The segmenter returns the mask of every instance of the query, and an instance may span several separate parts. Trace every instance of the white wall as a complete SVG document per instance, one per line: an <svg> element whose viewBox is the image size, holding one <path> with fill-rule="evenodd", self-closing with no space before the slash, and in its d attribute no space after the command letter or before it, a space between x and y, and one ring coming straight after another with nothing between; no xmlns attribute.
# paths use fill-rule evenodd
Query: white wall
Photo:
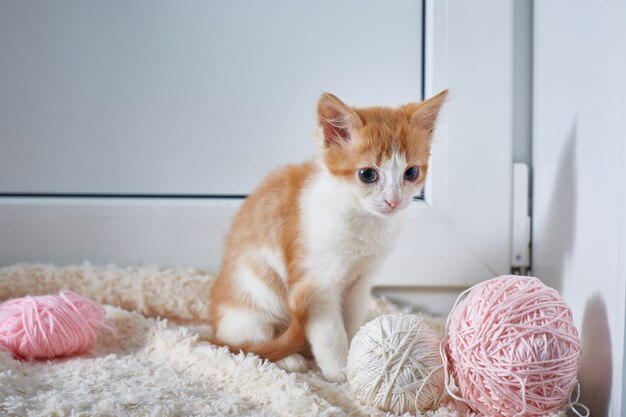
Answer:
<svg viewBox="0 0 626 417"><path fill-rule="evenodd" d="M580 331L583 349L580 372L582 398L596 416L622 416L626 411L621 384L623 380L626 279L626 107L625 95L626 77L626 0L594 2L586 0L535 1L533 148L534 192L533 272L548 284L558 289L573 309L576 323Z"/></svg>

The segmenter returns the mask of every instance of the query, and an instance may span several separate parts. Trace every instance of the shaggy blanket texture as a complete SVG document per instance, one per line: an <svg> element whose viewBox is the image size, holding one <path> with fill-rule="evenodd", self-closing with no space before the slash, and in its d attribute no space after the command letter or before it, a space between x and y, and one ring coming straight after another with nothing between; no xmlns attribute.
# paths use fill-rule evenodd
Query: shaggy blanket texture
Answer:
<svg viewBox="0 0 626 417"><path fill-rule="evenodd" d="M102 331L95 347L89 352L80 356L54 360L25 362L13 359L9 353L0 351L0 416L393 416L370 407L362 406L350 391L348 384L327 383L315 367L307 373L288 373L271 363L249 354L234 354L198 339L211 334L209 323L209 291L212 279L211 274L189 269L131 268L81 266L59 267L44 265L18 265L0 269L0 302L15 297L56 293L65 288L89 297L105 306L106 316L118 329L117 337ZM384 300L372 298L370 308L370 319L381 314L406 311ZM438 409L424 414L430 417L444 417L468 413L463 407L447 402ZM441 320L425 318L436 331L441 331Z"/></svg>

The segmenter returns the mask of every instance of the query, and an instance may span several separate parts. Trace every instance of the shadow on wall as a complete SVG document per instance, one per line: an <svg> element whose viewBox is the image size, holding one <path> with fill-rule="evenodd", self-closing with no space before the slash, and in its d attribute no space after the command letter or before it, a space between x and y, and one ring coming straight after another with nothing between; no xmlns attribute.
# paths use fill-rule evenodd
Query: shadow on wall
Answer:
<svg viewBox="0 0 626 417"><path fill-rule="evenodd" d="M547 222L541 239L542 245L548 258L543 261L545 273L541 278L546 284L561 292L562 287L565 262L572 252L572 246L576 236L577 169L576 163L577 122L575 120L566 140L564 150L560 156L548 211Z"/></svg>
<svg viewBox="0 0 626 417"><path fill-rule="evenodd" d="M586 302L581 333L582 352L579 370L579 380L581 387L581 397L580 401L588 407L594 417L606 417L608 413L608 407L610 398L612 375L612 362L611 339L605 303L597 292Z"/></svg>
<svg viewBox="0 0 626 417"><path fill-rule="evenodd" d="M541 240L547 258L542 261L545 273L541 278L548 285L560 291L562 290L566 264L571 256L576 236L577 204L578 193L576 156L577 132L577 124L575 120L565 141L565 146L558 162L555 180L548 211L547 222ZM579 371L579 380L581 388L581 396L580 401L588 407L594 417L607 417L611 389L612 371L611 340L605 304L599 294L595 294L586 302L581 332L582 352Z"/></svg>

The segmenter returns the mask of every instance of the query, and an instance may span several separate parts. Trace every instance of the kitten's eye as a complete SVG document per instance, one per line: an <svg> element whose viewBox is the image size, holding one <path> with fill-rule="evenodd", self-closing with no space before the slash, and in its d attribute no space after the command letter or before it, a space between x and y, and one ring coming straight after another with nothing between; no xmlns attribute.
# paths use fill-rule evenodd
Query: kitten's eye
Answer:
<svg viewBox="0 0 626 417"><path fill-rule="evenodd" d="M364 183L370 184L376 181L378 177L377 171L375 169L371 168L363 168L365 169L360 169L358 172L359 179Z"/></svg>
<svg viewBox="0 0 626 417"><path fill-rule="evenodd" d="M404 179L408 181L414 181L418 178L419 174L419 167L415 166L414 166L407 169L404 174Z"/></svg>

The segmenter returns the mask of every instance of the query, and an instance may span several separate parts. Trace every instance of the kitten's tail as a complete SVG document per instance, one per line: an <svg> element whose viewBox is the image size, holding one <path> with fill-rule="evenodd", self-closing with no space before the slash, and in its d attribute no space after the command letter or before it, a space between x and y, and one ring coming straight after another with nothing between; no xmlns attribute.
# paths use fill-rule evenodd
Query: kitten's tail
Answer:
<svg viewBox="0 0 626 417"><path fill-rule="evenodd" d="M226 344L218 340L212 338L206 339L208 341L219 346L226 346L231 352L236 353L241 351L253 353L265 359L275 362L289 355L300 352L305 348L307 343L306 336L306 325L308 318L310 304L313 293L313 287L300 287L291 299L289 308L290 320L289 324L286 330L274 339L255 345L244 344L236 346Z"/></svg>

